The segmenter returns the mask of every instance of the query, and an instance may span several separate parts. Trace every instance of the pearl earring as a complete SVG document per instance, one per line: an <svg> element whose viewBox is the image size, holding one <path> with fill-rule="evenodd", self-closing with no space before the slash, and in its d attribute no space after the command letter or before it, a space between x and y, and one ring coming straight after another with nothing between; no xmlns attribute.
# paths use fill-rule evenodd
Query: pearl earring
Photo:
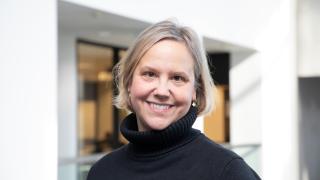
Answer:
<svg viewBox="0 0 320 180"><path fill-rule="evenodd" d="M192 106L195 107L197 107L197 104L195 100L192 101Z"/></svg>

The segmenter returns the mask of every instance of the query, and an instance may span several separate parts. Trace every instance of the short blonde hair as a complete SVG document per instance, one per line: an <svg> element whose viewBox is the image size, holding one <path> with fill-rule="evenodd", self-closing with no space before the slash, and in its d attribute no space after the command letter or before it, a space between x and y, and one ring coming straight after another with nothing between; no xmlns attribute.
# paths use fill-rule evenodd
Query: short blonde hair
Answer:
<svg viewBox="0 0 320 180"><path fill-rule="evenodd" d="M196 115L202 115L212 112L214 102L213 100L214 84L209 69L206 54L198 36L191 28L179 25L178 23L172 20L165 20L150 26L141 33L139 35L132 45L128 50L126 54L118 63L114 68L113 72L118 89L118 95L114 99L114 104L119 108L133 111L129 101L129 96L128 87L130 86L134 72L141 59L150 48L158 42L165 39L173 40L184 43L191 54L194 60L195 90L196 88L196 103L198 110Z"/></svg>

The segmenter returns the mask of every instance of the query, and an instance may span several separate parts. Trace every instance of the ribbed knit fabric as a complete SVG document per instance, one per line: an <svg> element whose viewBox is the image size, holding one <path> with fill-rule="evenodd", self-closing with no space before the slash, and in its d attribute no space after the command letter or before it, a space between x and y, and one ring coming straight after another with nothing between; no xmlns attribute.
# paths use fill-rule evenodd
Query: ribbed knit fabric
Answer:
<svg viewBox="0 0 320 180"><path fill-rule="evenodd" d="M130 114L123 122L120 129L123 135L127 138L130 143L108 154L94 164L89 172L87 180L165 180L257 180L261 178L243 161L241 157L215 143L210 140L199 131L191 128L196 118L196 108L191 107L187 114L182 118L163 130L157 131L139 132L137 126L137 120L135 114Z"/></svg>
<svg viewBox="0 0 320 180"><path fill-rule="evenodd" d="M189 138L191 134L195 134L198 132L192 131L192 127L197 117L196 113L197 111L196 107L191 107L187 114L179 120L171 124L170 126L163 130L157 131L150 131L138 132L137 121L135 114L131 114L124 119L121 125L120 130L124 137L130 142L129 147L131 149L137 153L156 153L168 149L172 146L179 144L179 142Z"/></svg>

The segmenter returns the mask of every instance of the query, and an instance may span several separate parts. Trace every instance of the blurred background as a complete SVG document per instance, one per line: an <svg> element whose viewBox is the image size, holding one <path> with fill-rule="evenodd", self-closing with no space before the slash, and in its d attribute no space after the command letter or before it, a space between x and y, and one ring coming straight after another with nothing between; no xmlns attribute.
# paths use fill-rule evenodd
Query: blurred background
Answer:
<svg viewBox="0 0 320 180"><path fill-rule="evenodd" d="M181 24L192 27L199 33L209 59L211 73L218 90L217 108L213 114L203 117L199 117L194 126L213 140L238 153L265 180L320 180L320 94L320 0L238 0L220 1L216 0L180 1L148 1L110 0L106 1L92 0L32 0L28 1L10 0L1 0L0 5L0 158L0 180L85 180L91 165L105 154L127 143L119 132L119 123L129 113L112 105L112 99L116 93L111 69L119 61L138 34L151 24L168 18L176 18Z"/></svg>

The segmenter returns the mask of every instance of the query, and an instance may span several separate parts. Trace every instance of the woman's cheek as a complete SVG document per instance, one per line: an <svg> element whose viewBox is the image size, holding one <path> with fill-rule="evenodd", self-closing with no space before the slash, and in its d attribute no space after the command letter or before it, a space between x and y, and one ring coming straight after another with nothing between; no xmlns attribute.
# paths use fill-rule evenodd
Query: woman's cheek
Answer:
<svg viewBox="0 0 320 180"><path fill-rule="evenodd" d="M146 82L144 79L140 78L139 79L135 79L132 84L131 89L131 93L135 93L133 94L137 97L142 97L147 96L150 91L152 91L152 87L154 86L152 82Z"/></svg>

